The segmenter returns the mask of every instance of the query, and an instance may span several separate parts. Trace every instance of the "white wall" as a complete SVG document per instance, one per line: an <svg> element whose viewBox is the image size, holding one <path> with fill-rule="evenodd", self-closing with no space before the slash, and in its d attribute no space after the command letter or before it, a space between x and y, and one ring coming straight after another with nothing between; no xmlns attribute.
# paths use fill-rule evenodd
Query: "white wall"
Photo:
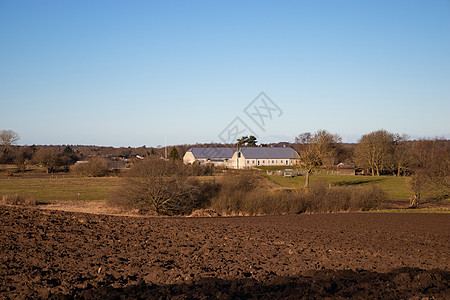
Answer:
<svg viewBox="0 0 450 300"><path fill-rule="evenodd" d="M294 164L295 160L293 159L249 159L245 158L241 153L241 158L238 158L238 153L235 153L231 159L230 160L228 167L231 168L237 168L241 169L250 168L257 166L290 166Z"/></svg>
<svg viewBox="0 0 450 300"><path fill-rule="evenodd" d="M183 163L186 164L190 164L194 163L196 159L195 158L192 152L186 152L184 156L183 157Z"/></svg>

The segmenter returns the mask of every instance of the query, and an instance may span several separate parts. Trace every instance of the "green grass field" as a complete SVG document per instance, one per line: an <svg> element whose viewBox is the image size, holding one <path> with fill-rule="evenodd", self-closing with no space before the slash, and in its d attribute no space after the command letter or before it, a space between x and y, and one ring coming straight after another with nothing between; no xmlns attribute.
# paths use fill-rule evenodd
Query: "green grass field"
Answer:
<svg viewBox="0 0 450 300"><path fill-rule="evenodd" d="M109 177L99 178L66 178L63 177L59 178L0 178L0 196L7 194L17 194L34 197L40 201L56 201L61 200L65 201L78 200L105 200L111 192L115 190L119 186L120 178Z"/></svg>
<svg viewBox="0 0 450 300"><path fill-rule="evenodd" d="M335 175L320 174L310 176L311 184L320 182L326 185L339 186L367 186L373 184L380 186L384 190L385 190L389 197L393 199L407 199L411 196L406 184L407 178L405 177L383 176L376 177L368 176ZM295 188L302 187L305 181L305 176L299 176L291 178L287 178L277 175L266 175L270 180L279 185L284 187Z"/></svg>
<svg viewBox="0 0 450 300"><path fill-rule="evenodd" d="M88 201L105 200L121 184L121 178L114 177L88 178L80 178L69 176L47 176L48 177L34 178L27 177L19 178L12 178L6 177L0 178L0 196L7 194L17 194L34 197L39 201L44 202L75 201ZM322 174L311 176L311 184L320 182L325 185L342 186L367 186L374 184L379 186L386 191L392 200L404 200L409 198L409 192L406 185L407 178L403 177L385 176L375 177L365 176L331 175ZM282 187L293 188L303 187L305 176L299 176L292 178L287 178L277 175L264 175L271 181ZM434 209L425 208L417 209L392 209L376 212L397 213L449 213L450 209L440 208ZM210 180L217 179L222 176L209 176L201 179L206 180ZM445 204L449 200L440 202Z"/></svg>
<svg viewBox="0 0 450 300"><path fill-rule="evenodd" d="M19 194L27 196L32 196L41 201L68 200L104 200L113 191L119 186L120 178L111 177L99 178L78 178L63 177L59 178L0 178L0 196L6 194ZM364 176L332 175L321 174L311 176L311 184L319 182L329 185L338 186L367 186L371 184L376 184L385 190L392 199L408 199L410 195L406 185L406 177L383 176L377 177ZM287 178L277 175L266 175L269 180L283 187L296 188L303 186L305 178L304 176L299 176L291 178Z"/></svg>

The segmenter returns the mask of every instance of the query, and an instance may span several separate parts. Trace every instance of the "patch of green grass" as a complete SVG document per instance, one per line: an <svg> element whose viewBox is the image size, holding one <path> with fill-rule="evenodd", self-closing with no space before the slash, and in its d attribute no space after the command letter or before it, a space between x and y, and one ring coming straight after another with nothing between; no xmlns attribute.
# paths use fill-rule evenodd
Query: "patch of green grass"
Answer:
<svg viewBox="0 0 450 300"><path fill-rule="evenodd" d="M18 194L33 197L40 201L55 201L60 200L64 201L77 200L105 200L111 192L115 190L119 186L120 178L109 178L105 177L103 178L25 178L21 179L13 178L4 178L0 179L0 196L6 194Z"/></svg>
<svg viewBox="0 0 450 300"><path fill-rule="evenodd" d="M341 175L335 175L320 174L310 176L311 185L317 182L321 182L327 185L338 186L367 186L373 184L377 185L383 189L391 199L407 199L411 196L406 184L407 178L405 177L383 176L363 176ZM292 188L299 188L303 186L305 181L305 176L298 176L291 178L287 178L277 175L266 175L268 179L281 186Z"/></svg>

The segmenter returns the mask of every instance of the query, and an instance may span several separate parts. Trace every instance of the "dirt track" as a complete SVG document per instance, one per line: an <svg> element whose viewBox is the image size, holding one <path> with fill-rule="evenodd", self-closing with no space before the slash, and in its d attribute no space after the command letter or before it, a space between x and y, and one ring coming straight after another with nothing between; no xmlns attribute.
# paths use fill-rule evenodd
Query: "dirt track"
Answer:
<svg viewBox="0 0 450 300"><path fill-rule="evenodd" d="M116 298L122 296L142 298L248 298L257 297L288 298L317 297L398 298L431 296L450 299L449 278L450 215L444 214L328 214L262 217L217 218L131 218L0 206L0 298L30 297L35 298Z"/></svg>

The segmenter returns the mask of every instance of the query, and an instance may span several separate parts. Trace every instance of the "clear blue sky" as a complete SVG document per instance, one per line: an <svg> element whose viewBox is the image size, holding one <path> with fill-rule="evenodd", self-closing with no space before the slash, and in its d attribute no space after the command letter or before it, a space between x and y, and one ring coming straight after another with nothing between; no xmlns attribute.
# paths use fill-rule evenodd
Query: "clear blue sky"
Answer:
<svg viewBox="0 0 450 300"><path fill-rule="evenodd" d="M12 129L21 135L20 144L88 144L121 146L162 145L166 136L168 144L220 141L218 135L239 115L263 142L292 141L298 133L323 129L342 135L345 141L355 141L363 134L382 128L395 133L405 133L415 137L450 137L450 0L396 1L8 1L0 0L0 129ZM264 132L257 129L243 110L263 90L284 113L267 122Z"/></svg>

